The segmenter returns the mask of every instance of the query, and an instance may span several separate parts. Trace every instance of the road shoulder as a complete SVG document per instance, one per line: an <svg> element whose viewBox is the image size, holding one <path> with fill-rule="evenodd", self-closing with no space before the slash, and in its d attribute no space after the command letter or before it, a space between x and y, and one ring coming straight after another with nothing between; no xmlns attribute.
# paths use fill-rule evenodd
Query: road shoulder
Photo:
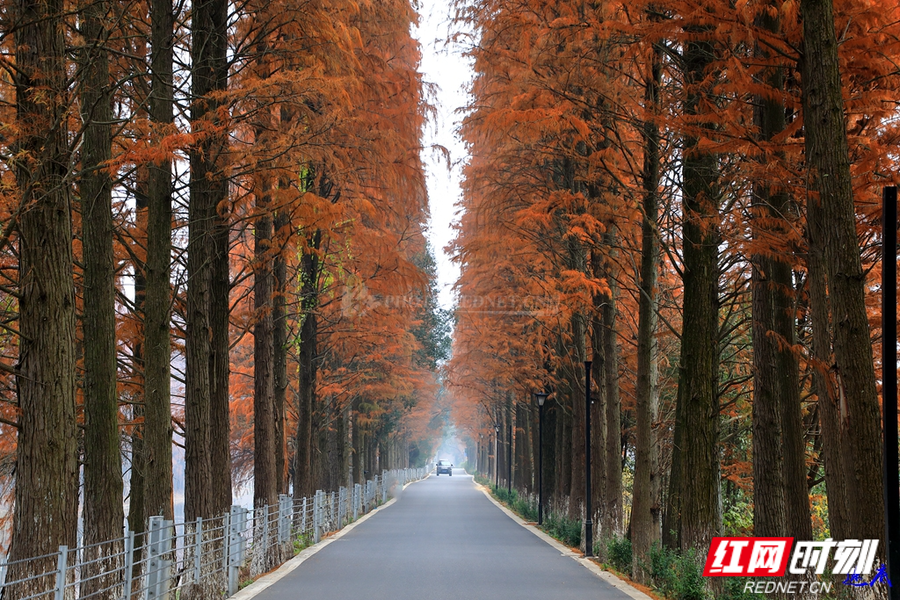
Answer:
<svg viewBox="0 0 900 600"><path fill-rule="evenodd" d="M528 523L493 497L485 486L475 483L473 478L473 482L486 497L512 520L560 552L560 554L571 558L590 571L599 578L635 600L654 600L653 598L634 588L621 579L604 570L592 560L585 558L578 553L567 547L535 526Z"/></svg>

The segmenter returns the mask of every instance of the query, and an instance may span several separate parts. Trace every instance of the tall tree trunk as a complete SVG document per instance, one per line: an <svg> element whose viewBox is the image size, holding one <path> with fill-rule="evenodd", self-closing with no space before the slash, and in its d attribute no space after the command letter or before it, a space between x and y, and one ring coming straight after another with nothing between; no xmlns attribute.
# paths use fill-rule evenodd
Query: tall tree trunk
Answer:
<svg viewBox="0 0 900 600"><path fill-rule="evenodd" d="M608 464L606 460L607 418L606 404L607 400L607 389L604 383L606 372L603 366L604 356L603 352L602 315L603 296L599 294L594 297L594 308L591 327L592 345L592 381L595 388L591 407L592 437L591 441L592 463L592 504L595 514L592 518L598 525L596 532L600 540L609 537L606 528L609 524L604 520L607 495ZM598 274L602 272L602 257L598 252L594 252L592 258L593 271ZM600 557L605 559L606 545L600 544Z"/></svg>
<svg viewBox="0 0 900 600"><path fill-rule="evenodd" d="M273 225L270 207L270 178L264 172L257 175L255 192L257 214L254 231L254 308L256 321L254 327L254 422L254 460L253 464L254 492L254 508L258 511L255 525L256 539L263 539L266 532L271 539L275 532L266 525L277 509L279 478L276 462L276 414L274 400L274 366L275 357L273 316L272 311L273 289L272 257ZM254 554L259 560L254 566L255 575L267 572L281 562L280 549L278 544L265 539L263 546L266 550ZM261 141L270 124L264 122L257 130L257 144ZM262 78L268 76L268 67L264 63L260 68ZM266 107L259 107L260 115L266 115ZM265 56L267 48L262 47L259 54Z"/></svg>
<svg viewBox="0 0 900 600"><path fill-rule="evenodd" d="M254 507L274 506L277 502L278 476L276 462L276 421L274 401L275 385L274 375L275 361L273 313L273 225L271 201L272 178L263 165L254 177L254 188L256 215L254 230L254 331L254 469ZM264 148L268 141L266 132L274 130L273 114L261 99L256 105L255 140L257 145ZM262 34L263 38L257 43L254 72L262 82L271 76L270 46L266 35ZM259 23L266 24L270 15L265 1L252 9ZM263 572L268 570L268 562Z"/></svg>
<svg viewBox="0 0 900 600"><path fill-rule="evenodd" d="M28 207L19 220L19 357L16 380L19 407L14 514L9 562L21 561L8 568L7 582L37 574L55 572L58 545L75 546L78 511L77 433L75 411L75 295L73 275L71 196L66 174L70 159L67 143L67 107L64 8L62 0L31 1L19 0L14 4L16 117L19 134L15 148L15 174L22 205ZM54 576L48 576L11 588L4 591L16 598L53 589ZM22 560L46 555L50 558Z"/></svg>
<svg viewBox="0 0 900 600"><path fill-rule="evenodd" d="M84 277L83 298L84 398L85 429L84 448L84 542L87 547L84 558L86 570L82 579L81 594L109 598L119 593L116 585L121 579L119 572L121 543L103 544L121 538L124 515L122 502L123 486L119 441L115 317L115 272L113 252L112 181L107 166L112 154L112 110L106 23L111 19L109 2L97 1L80 6L81 32L85 45L81 52L80 111L84 125L81 157L82 175L79 182L81 200Z"/></svg>
<svg viewBox="0 0 900 600"><path fill-rule="evenodd" d="M856 224L848 142L845 127L841 81L832 0L802 0L800 6L803 23L802 94L806 154L812 191L816 193L809 198L814 210L821 210L824 236L810 241L822 243L833 319L834 353L842 421L841 425L847 432L844 450L853 468L845 473L850 494L852 537L884 539L884 501L882 491L882 461L879 404L865 303L865 276L862 270Z"/></svg>
<svg viewBox="0 0 900 600"><path fill-rule="evenodd" d="M621 411L618 375L618 342L616 330L616 302L617 294L616 277L612 257L607 257L603 269L609 290L609 295L604 297L601 309L602 379L605 401L605 423L606 427L604 461L606 465L605 472L606 477L604 494L605 498L603 510L603 537L607 539L621 536L623 532L622 441ZM612 223L608 223L604 239L605 246L612 252L616 245L616 226Z"/></svg>
<svg viewBox="0 0 900 600"><path fill-rule="evenodd" d="M570 366L568 370L570 396L572 411L572 434L570 442L571 466L569 497L569 517L583 520L583 509L585 505L585 431L586 417L584 397L584 362L586 355L586 340L587 330L584 314L579 311L572 315L571 321L572 343L569 354ZM581 256L582 269L586 268L586 260Z"/></svg>
<svg viewBox="0 0 900 600"><path fill-rule="evenodd" d="M146 261L135 260L133 264L134 272L134 313L138 323L138 334L132 350L132 366L134 386L138 390L134 395L131 413L132 427L130 438L130 459L131 465L129 479L127 526L137 536L146 531L148 521L146 496L147 488L146 479L145 410L146 394L144 349L145 345L146 309ZM147 169L139 167L136 178L135 200L137 229L144 233L143 243L146 244L147 221L147 191L148 176ZM136 593L139 586L134 580L140 578L141 564L137 564L132 567L132 592ZM140 563L143 555L143 550L139 548L134 551L134 561Z"/></svg>
<svg viewBox="0 0 900 600"><path fill-rule="evenodd" d="M221 506L218 490L212 486L222 474L213 474L213 455L218 447L213 440L211 420L221 418L218 411L213 411L212 398L215 381L211 380L211 367L216 358L213 340L219 336L218 322L213 313L215 308L214 288L219 288L217 249L217 208L228 196L222 166L227 139L213 130L218 123L217 109L220 102L211 95L226 88L227 76L226 52L227 30L227 3L223 0L201 0L194 5L192 15L192 80L194 101L191 108L191 116L198 139L189 152L191 172L189 211L188 274L186 332L185 465L185 519L189 521L198 517L209 518L216 516ZM228 428L227 423L217 421L217 438Z"/></svg>
<svg viewBox="0 0 900 600"><path fill-rule="evenodd" d="M777 289L785 283L777 279L784 269L776 270L775 247L753 253L751 286L752 296L753 375L752 431L754 500L753 517L755 536L778 536L787 534L785 496L783 430L784 387L791 383L778 380L778 363L781 359L779 348L782 344L774 337L785 333L776 329L777 312L785 307L780 304L786 290ZM772 192L767 181L757 181L753 186L753 238L757 248L778 240L766 225L771 219L780 219L786 200L784 192ZM784 102L760 96L756 98L754 121L759 130L759 138L765 143L785 128ZM775 68L766 72L766 84L778 89L783 88L781 69ZM772 30L777 28L777 21L766 14L758 18L758 26ZM766 51L756 48L761 60L766 60ZM770 204L779 203L778 210Z"/></svg>
<svg viewBox="0 0 900 600"><path fill-rule="evenodd" d="M232 504L232 491L230 441L230 401L229 388L230 366L230 295L231 285L229 268L230 230L227 214L217 207L212 222L212 276L210 290L211 314L210 325L211 332L209 365L210 373L210 412L212 421L215 425L211 439L211 462L213 485L213 509L216 514L224 514ZM221 200L227 199L227 186L223 185ZM222 207L221 201L217 206Z"/></svg>
<svg viewBox="0 0 900 600"><path fill-rule="evenodd" d="M759 181L754 186L754 241L761 250L753 256L752 291L754 376L753 422L753 447L754 499L754 530L756 535L767 536L790 535L799 539L812 539L805 468L805 445L801 422L799 363L793 353L796 331L794 315L792 265L778 258L791 255L791 248L780 247L779 241L787 238L791 224L787 217L792 211L790 199L784 191L773 191L767 181ZM755 117L761 140L768 142L786 128L784 101L759 97ZM782 68L772 68L765 73L767 85L777 91L784 91ZM779 22L766 13L759 18L759 26L773 32L779 32ZM761 59L767 60L767 52L757 49Z"/></svg>
<svg viewBox="0 0 900 600"><path fill-rule="evenodd" d="M712 538L720 528L717 377L718 363L718 200L717 180L718 166L715 155L699 149L697 135L686 135L684 143L683 252L684 285L683 318L675 429L676 450L673 454L672 476L667 511L677 538L677 544L682 550L707 548ZM702 92L697 89L705 79L707 68L713 58L712 43L693 39L685 44L684 58L687 95L685 110L687 115L702 115Z"/></svg>
<svg viewBox="0 0 900 600"><path fill-rule="evenodd" d="M657 235L657 224L659 207L660 157L660 131L653 119L658 111L662 69L661 49L655 44L651 56L650 70L645 82L645 99L650 116L643 124L644 154L642 181L643 189L641 235L641 254L638 308L637 372L636 382L635 417L636 442L631 527L633 554L632 574L639 582L646 583L650 573L643 566L649 564L649 551L660 535L658 452L653 428L658 416L658 388L657 333L659 241Z"/></svg>
<svg viewBox="0 0 900 600"><path fill-rule="evenodd" d="M317 368L317 340L318 280L320 268L317 251L321 240L321 232L317 231L310 236L309 249L304 252L301 261L301 319L298 392L298 415L294 472L294 497L307 496L314 492L316 483L313 477L313 419L315 407Z"/></svg>
<svg viewBox="0 0 900 600"><path fill-rule="evenodd" d="M277 479L277 494L286 494L288 489L286 458L285 414L288 383L287 372L287 327L285 295L287 282L286 260L284 254L285 238L288 234L289 225L286 209L278 209L274 221L274 240L278 250L274 258L273 270L274 284L274 295L272 304L274 377L275 456L275 467Z"/></svg>
<svg viewBox="0 0 900 600"><path fill-rule="evenodd" d="M254 345L254 504L256 508L268 505L274 505L277 499L278 476L275 463L274 358L272 306L272 278L271 263L272 219L269 210L270 200L266 177L260 177L260 187L257 191L256 209L259 213L255 223L254 306L255 310Z"/></svg>
<svg viewBox="0 0 900 600"><path fill-rule="evenodd" d="M530 492L534 491L533 480L533 463L529 443L531 431L528 407L522 402L516 401L515 406L515 463L517 467L514 474L514 487L522 492Z"/></svg>
<svg viewBox="0 0 900 600"><path fill-rule="evenodd" d="M542 477L544 490L543 492L544 512L545 519L557 506L556 502L558 498L557 478L559 446L558 441L559 436L558 429L558 423L562 409L556 397L545 400L544 412L542 460L543 464L543 473ZM493 452L489 447L489 455Z"/></svg>
<svg viewBox="0 0 900 600"><path fill-rule="evenodd" d="M849 480L843 462L850 453L844 451L846 432L841 424L838 395L828 366L832 364L831 330L822 244L815 240L823 235L820 211L813 203L808 207L807 230L809 249L807 258L810 314L812 326L812 352L814 360L812 375L813 388L816 393L822 440L822 455L824 459L825 481L828 503L829 532L836 539L847 539L852 537Z"/></svg>
<svg viewBox="0 0 900 600"><path fill-rule="evenodd" d="M147 252L145 265L146 293L144 308L144 342L143 347L145 415L144 426L145 492L145 518L163 515L168 521L173 518L172 450L172 429L170 389L171 381L170 363L171 359L170 318L172 295L170 286L172 201L172 160L168 156L148 166L147 229ZM151 6L151 89L149 109L155 143L160 143L173 124L173 70L174 14L171 0L153 0Z"/></svg>

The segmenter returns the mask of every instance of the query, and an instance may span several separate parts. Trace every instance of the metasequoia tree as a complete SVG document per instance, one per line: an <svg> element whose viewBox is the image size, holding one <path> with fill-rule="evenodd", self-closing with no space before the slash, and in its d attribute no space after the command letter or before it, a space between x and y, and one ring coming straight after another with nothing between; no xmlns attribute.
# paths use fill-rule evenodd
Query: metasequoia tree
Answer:
<svg viewBox="0 0 900 600"><path fill-rule="evenodd" d="M227 4L220 0L197 2L192 15L192 60L193 100L191 114L196 140L190 150L191 182L189 210L188 274L186 321L185 452L185 519L219 516L230 503L230 491L225 499L216 483L224 474L216 471L224 467L230 479L230 460L224 466L214 460L223 438L227 443L228 435L212 435L212 423L216 422L216 431L228 427L227 405L214 404L214 399L223 399L213 391L221 391L222 381L217 370L222 367L217 354L222 349L220 311L228 311L227 274L220 271L223 258L221 240L223 233L227 239L227 227L222 227L223 211L227 214L227 183L223 170L227 147L218 110L221 100L216 94L224 91L227 82L226 39ZM224 307L221 294L223 284L226 288ZM227 352L228 336L226 327L224 345ZM224 259L227 265L227 244Z"/></svg>
<svg viewBox="0 0 900 600"><path fill-rule="evenodd" d="M171 341L172 183L172 156L168 152L154 158L147 167L146 254L144 265L145 292L143 310L143 342L141 346L144 389L143 462L145 517L160 515L172 519L172 423L170 390L172 349ZM173 82L174 10L171 0L151 0L151 38L149 115L152 125L150 144L160 147L168 134L172 134L174 96Z"/></svg>
<svg viewBox="0 0 900 600"><path fill-rule="evenodd" d="M112 179L108 165L112 152L112 95L107 45L109 34L106 24L112 20L111 5L105 2L87 2L81 8L81 31L85 45L80 54L79 84L80 110L85 126L82 132L80 194L83 260L83 317L84 379L83 396L85 420L84 457L84 519L93 525L85 530L84 544L91 546L84 559L90 562L81 594L104 593L111 597L115 593L113 585L118 578L120 543L109 546L100 543L120 538L123 519L122 495L123 491L121 459L119 446L115 314L115 273L113 255Z"/></svg>
<svg viewBox="0 0 900 600"><path fill-rule="evenodd" d="M817 252L823 259L831 311L835 370L841 409L840 427L847 430L844 448L848 492L853 509L850 513L851 534L861 538L883 538L884 511L881 479L882 457L880 450L879 409L865 299L865 280L862 270L857 233L849 148L845 123L842 85L832 4L830 0L805 0L799 4L803 23L802 90L805 145L811 195L807 208L810 220L822 224L810 231L823 234L810 237L810 253Z"/></svg>
<svg viewBox="0 0 900 600"><path fill-rule="evenodd" d="M21 561L10 567L6 577L11 581L55 570L54 554L60 545L75 546L78 505L77 425L75 415L75 294L73 274L70 162L66 125L69 106L62 2L51 0L47 2L16 2L11 8L15 31L15 67L14 76L17 132L13 165L18 193L16 215L17 221L19 301L19 359L17 367L17 398L19 407L14 518L9 561L18 561L48 554L50 558ZM52 576L23 584L21 591L9 592L23 596L51 588Z"/></svg>
<svg viewBox="0 0 900 600"><path fill-rule="evenodd" d="M660 154L661 137L658 116L662 70L662 50L657 43L644 51L649 56L644 68L644 80L647 114L644 118L643 135L644 149L642 183L641 245L637 347L637 371L635 395L635 466L632 517L633 574L645 582L648 576L642 567L653 544L659 540L661 518L658 443L653 426L659 415L657 317L658 303L658 267L660 251L657 230L659 214Z"/></svg>

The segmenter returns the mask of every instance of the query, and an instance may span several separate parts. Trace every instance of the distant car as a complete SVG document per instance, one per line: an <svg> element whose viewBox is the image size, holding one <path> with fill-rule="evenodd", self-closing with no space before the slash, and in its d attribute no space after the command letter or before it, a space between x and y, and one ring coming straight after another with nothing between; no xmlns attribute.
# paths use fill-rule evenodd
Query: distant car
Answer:
<svg viewBox="0 0 900 600"><path fill-rule="evenodd" d="M445 473L452 476L452 469L453 465L447 461L439 460L436 465L436 475L440 475L441 473Z"/></svg>

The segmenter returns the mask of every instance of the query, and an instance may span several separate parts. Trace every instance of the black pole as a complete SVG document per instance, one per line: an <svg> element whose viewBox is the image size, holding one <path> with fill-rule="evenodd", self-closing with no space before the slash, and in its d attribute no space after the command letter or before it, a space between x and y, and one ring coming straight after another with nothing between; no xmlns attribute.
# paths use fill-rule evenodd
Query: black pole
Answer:
<svg viewBox="0 0 900 600"><path fill-rule="evenodd" d="M538 517L538 525L542 525L543 519L543 497L542 474L542 460L543 438L542 429L543 431L543 405L542 402L539 406L539 437L538 460L539 464L538 473L538 488L539 494Z"/></svg>
<svg viewBox="0 0 900 600"><path fill-rule="evenodd" d="M499 491L499 428L495 428L495 474L496 482L495 486Z"/></svg>
<svg viewBox="0 0 900 600"><path fill-rule="evenodd" d="M508 472L508 494L511 494L512 461L512 456L511 452L512 448L512 428L511 424L508 424L508 442L507 446Z"/></svg>
<svg viewBox="0 0 900 600"><path fill-rule="evenodd" d="M893 584L889 589L890 599L900 600L900 485L898 451L897 343L897 274L896 270L897 254L897 187L891 186L883 189L883 226L882 230L883 244L882 271L882 356L883 386L882 400L883 404L885 521L887 545L887 562L889 578Z"/></svg>
<svg viewBox="0 0 900 600"><path fill-rule="evenodd" d="M584 361L585 373L585 483L585 521L584 525L585 533L585 547L584 556L589 557L593 556L592 549L593 544L591 486L591 369L592 361Z"/></svg>

